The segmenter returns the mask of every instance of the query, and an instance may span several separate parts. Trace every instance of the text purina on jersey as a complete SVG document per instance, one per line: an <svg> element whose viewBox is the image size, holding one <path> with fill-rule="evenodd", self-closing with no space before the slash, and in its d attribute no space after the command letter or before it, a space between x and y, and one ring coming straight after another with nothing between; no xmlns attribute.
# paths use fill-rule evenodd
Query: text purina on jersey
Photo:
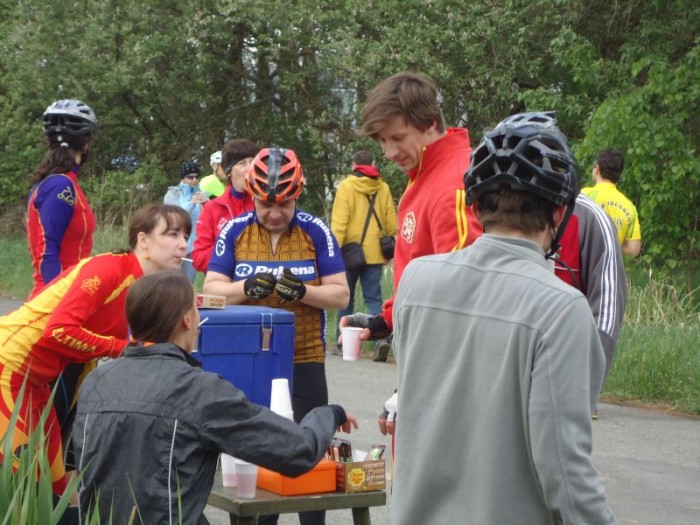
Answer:
<svg viewBox="0 0 700 525"><path fill-rule="evenodd" d="M282 264L276 261L272 262L258 261L241 261L236 264L234 274L237 279L245 279L253 274L272 272L277 278L282 275L285 268L290 270L293 274L299 277L304 281L313 280L317 275L316 266L313 261L308 259L299 261L284 261Z"/></svg>

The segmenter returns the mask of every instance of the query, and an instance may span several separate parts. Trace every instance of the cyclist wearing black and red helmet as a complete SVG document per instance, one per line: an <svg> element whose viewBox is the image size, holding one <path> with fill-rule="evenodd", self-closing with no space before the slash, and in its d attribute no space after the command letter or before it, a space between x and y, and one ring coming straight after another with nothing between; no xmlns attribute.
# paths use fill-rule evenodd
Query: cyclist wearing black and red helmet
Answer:
<svg viewBox="0 0 700 525"><path fill-rule="evenodd" d="M325 309L342 309L349 301L349 292L343 262L338 244L328 225L320 219L297 208L296 204L305 182L302 167L293 151L288 149L270 148L261 150L254 159L246 178L247 192L254 197L254 211L231 220L221 231L215 243L204 284L204 293L225 296L228 304L252 304L286 309L295 312L295 358L292 401L295 421L299 421L313 408L327 404L328 396L324 365L326 320ZM324 518L323 512L303 517L303 523L323 524ZM264 523L275 522L274 517Z"/></svg>
<svg viewBox="0 0 700 525"><path fill-rule="evenodd" d="M95 219L87 199L79 184L80 168L87 158L92 135L99 125L94 111L82 101L69 99L53 102L43 114L43 127L48 143L48 149L43 159L30 176L31 187L28 206L26 230L34 273L34 286L29 297L33 297L47 284L64 270L90 254L92 247L92 238L95 228Z"/></svg>

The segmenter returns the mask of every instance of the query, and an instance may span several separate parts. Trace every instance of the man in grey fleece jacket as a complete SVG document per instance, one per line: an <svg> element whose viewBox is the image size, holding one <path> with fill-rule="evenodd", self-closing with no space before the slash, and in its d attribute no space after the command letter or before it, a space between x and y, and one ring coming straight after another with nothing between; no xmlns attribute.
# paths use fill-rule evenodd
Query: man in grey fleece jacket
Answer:
<svg viewBox="0 0 700 525"><path fill-rule="evenodd" d="M592 460L591 414L605 373L605 358L590 309L583 294L558 279L546 265L545 254L555 240L555 228L569 219L566 210L573 204L579 188L578 166L558 128L533 125L530 120L513 118L489 132L474 153L465 180L468 203L473 205L486 233L470 247L454 253L421 258L410 263L401 279L394 308L395 350L399 368L399 402L402 424L397 428L392 525L436 523L497 524L609 524L616 523Z"/></svg>

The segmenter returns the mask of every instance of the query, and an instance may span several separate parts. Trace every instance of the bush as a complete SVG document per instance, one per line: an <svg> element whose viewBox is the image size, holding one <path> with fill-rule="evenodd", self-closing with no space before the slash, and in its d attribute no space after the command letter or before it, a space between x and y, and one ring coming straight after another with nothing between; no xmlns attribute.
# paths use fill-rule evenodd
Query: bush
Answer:
<svg viewBox="0 0 700 525"><path fill-rule="evenodd" d="M162 202L168 184L168 180L159 161L151 160L132 170L109 171L100 176L86 177L81 183L97 219L98 224L126 224L133 213L144 205L156 202Z"/></svg>

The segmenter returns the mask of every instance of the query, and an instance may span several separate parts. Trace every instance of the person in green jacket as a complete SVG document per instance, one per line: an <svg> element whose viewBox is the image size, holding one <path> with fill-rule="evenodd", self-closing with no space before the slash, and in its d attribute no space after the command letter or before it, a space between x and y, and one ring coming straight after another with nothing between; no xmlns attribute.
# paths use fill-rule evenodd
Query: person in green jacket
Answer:
<svg viewBox="0 0 700 525"><path fill-rule="evenodd" d="M380 173L374 165L371 153L363 149L353 154L353 172L339 183L332 209L331 228L341 247L350 243L360 243L365 257L365 264L358 268L351 268L346 264L346 272L350 293L350 300L346 308L339 311L338 318L354 313L354 290L359 279L361 285L364 299L369 314L374 315L381 313L382 302L381 281L383 266L389 262L382 254L380 246L380 238L384 236L394 237L397 232L396 210L389 187L380 177ZM386 361L390 346L385 338L375 341L374 361ZM341 356L343 352L336 348L330 352ZM373 201L373 212L370 216L370 205ZM336 336L340 335L336 324Z"/></svg>
<svg viewBox="0 0 700 525"><path fill-rule="evenodd" d="M210 157L210 163L213 173L208 175L201 179L200 184L200 188L208 194L210 198L218 197L224 193L227 178L222 166L222 151L215 151Z"/></svg>

